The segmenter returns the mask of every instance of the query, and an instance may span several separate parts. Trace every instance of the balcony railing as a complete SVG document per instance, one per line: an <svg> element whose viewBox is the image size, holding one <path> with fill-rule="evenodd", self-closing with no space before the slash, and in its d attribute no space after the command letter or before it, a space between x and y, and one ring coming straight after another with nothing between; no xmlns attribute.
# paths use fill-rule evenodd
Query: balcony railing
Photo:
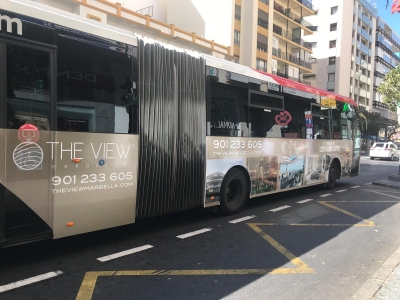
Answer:
<svg viewBox="0 0 400 300"><path fill-rule="evenodd" d="M387 39L395 46L399 49L400 49L400 44L393 39L383 28L379 27L377 28L377 32L381 33L386 39Z"/></svg>
<svg viewBox="0 0 400 300"><path fill-rule="evenodd" d="M260 18L258 18L258 25L264 28L268 29L268 21L264 19Z"/></svg>
<svg viewBox="0 0 400 300"><path fill-rule="evenodd" d="M260 42L257 42L257 49L263 52L266 52L267 54L268 45Z"/></svg>
<svg viewBox="0 0 400 300"><path fill-rule="evenodd" d="M377 77L378 77L382 79L386 78L385 77L385 75L384 74L380 72L375 70L374 72L374 76Z"/></svg>
<svg viewBox="0 0 400 300"><path fill-rule="evenodd" d="M241 15L237 14L235 14L235 19L240 21L241 19Z"/></svg>
<svg viewBox="0 0 400 300"><path fill-rule="evenodd" d="M379 108L387 110L389 110L389 106L387 104L377 101L373 101L373 107Z"/></svg>
<svg viewBox="0 0 400 300"><path fill-rule="evenodd" d="M274 9L284 15L296 22L308 28L311 27L313 27L313 25L302 18L292 13L290 9L287 9L275 2L274 5Z"/></svg>
<svg viewBox="0 0 400 300"><path fill-rule="evenodd" d="M259 0L262 2L266 4L267 5L269 5L269 0Z"/></svg>
<svg viewBox="0 0 400 300"><path fill-rule="evenodd" d="M311 82L304 80L303 80L299 78L292 77L284 73L279 72L275 71L272 71L272 74L278 75L278 76L289 79L295 81L303 83L309 85L311 85Z"/></svg>
<svg viewBox="0 0 400 300"><path fill-rule="evenodd" d="M299 37L295 36L289 32L274 24L273 27L273 32L286 38L290 40L311 50L312 48L312 44L307 42Z"/></svg>
<svg viewBox="0 0 400 300"><path fill-rule="evenodd" d="M394 69L396 67L394 67L390 64L387 62L382 58L378 56L375 57L375 62L381 63L382 64L390 70Z"/></svg>
<svg viewBox="0 0 400 300"><path fill-rule="evenodd" d="M293 63L308 69L311 69L311 63L305 61L290 54L284 52L279 49L275 48L272 48L272 55Z"/></svg>
<svg viewBox="0 0 400 300"><path fill-rule="evenodd" d="M394 59L396 59L399 63L400 61L400 57L399 57L392 51L381 42L377 40L375 44L377 46L381 48Z"/></svg>
<svg viewBox="0 0 400 300"><path fill-rule="evenodd" d="M299 2L311 10L315 11L314 10L314 8L312 4L312 3L306 0L296 0Z"/></svg>

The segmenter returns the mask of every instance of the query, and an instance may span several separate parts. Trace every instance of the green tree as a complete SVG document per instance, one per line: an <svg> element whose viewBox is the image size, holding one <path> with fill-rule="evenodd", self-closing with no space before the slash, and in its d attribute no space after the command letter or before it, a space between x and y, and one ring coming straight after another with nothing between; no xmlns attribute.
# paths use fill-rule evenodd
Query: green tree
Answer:
<svg viewBox="0 0 400 300"><path fill-rule="evenodd" d="M400 65L393 69L388 73L386 75L383 81L376 90L383 96L383 102L388 104L390 110L396 113L398 103L400 100Z"/></svg>

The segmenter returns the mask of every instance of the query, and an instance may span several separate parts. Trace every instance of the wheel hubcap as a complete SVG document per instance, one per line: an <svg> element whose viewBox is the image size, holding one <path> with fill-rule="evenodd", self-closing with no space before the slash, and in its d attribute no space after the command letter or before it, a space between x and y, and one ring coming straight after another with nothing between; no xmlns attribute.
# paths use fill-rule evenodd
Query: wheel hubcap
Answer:
<svg viewBox="0 0 400 300"><path fill-rule="evenodd" d="M240 182L238 179L232 179L228 184L226 189L225 190L225 197L228 203L233 205L238 199L242 189Z"/></svg>

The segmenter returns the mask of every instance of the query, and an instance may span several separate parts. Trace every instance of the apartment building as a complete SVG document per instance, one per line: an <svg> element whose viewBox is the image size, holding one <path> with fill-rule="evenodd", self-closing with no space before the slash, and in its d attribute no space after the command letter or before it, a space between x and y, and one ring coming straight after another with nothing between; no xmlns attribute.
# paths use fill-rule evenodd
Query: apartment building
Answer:
<svg viewBox="0 0 400 300"><path fill-rule="evenodd" d="M400 51L400 36L387 25L382 18L378 17L376 24L377 28L376 32L375 55L375 62L373 86L373 111L378 112L384 117L389 120L389 124L393 125L397 124L398 117L396 113L390 111L387 105L382 102L382 96L375 90L381 83L385 75L391 70L400 64L400 57L397 55Z"/></svg>
<svg viewBox="0 0 400 300"><path fill-rule="evenodd" d="M218 37L228 36L220 42L218 38L214 41L212 33L209 39L205 38L205 21L201 17L200 12L206 10L205 6L209 0L199 1L199 7L190 6L191 1L181 0L128 0L117 2L114 0L32 0L44 10L48 9L61 14L69 13L78 15L90 22L99 22L107 26L111 29L119 28L125 30L130 33L134 33L185 49L201 52L231 61L234 60L233 51L231 44L231 35L233 35L233 19L230 24L225 25L226 29L219 31ZM214 17L221 8L226 9L226 6L216 5L217 11L212 14L208 14L210 19L207 25L207 30L210 31L210 27L214 26L218 19ZM225 13L231 19L233 15L234 4L232 4L232 0L218 0L217 3L230 3L230 9ZM185 28L185 21L200 25L191 32L188 27ZM174 24L180 14L183 22L179 22L183 27ZM219 15L223 16L224 12Z"/></svg>
<svg viewBox="0 0 400 300"><path fill-rule="evenodd" d="M315 33L311 36L305 36L305 40L313 45L312 74L307 75L307 80L311 81L313 85L345 96L349 96L367 110L371 110L373 98L374 65L376 30L376 22L378 15L376 7L367 0L313 0L316 15L305 18L314 24Z"/></svg>
<svg viewBox="0 0 400 300"><path fill-rule="evenodd" d="M312 2L305 0L235 0L235 9L234 38L233 53L236 57L236 61L244 65L261 70L310 85L311 83L304 79L304 75L312 72L310 57L312 53L312 45L303 39L304 36L313 34L313 24L303 19L314 14L314 8Z"/></svg>
<svg viewBox="0 0 400 300"><path fill-rule="evenodd" d="M164 22L172 24L189 32L194 32L205 39L217 41L221 44L230 46L236 62L249 67L256 68L304 83L311 84L303 79L303 75L312 72L309 60L312 50L312 45L304 40L303 36L313 34L311 23L306 21L303 17L314 15L313 4L307 0L221 0L215 1L207 0L139 0L131 3L132 11L146 4L154 6L154 15ZM166 13L161 12L164 8Z"/></svg>

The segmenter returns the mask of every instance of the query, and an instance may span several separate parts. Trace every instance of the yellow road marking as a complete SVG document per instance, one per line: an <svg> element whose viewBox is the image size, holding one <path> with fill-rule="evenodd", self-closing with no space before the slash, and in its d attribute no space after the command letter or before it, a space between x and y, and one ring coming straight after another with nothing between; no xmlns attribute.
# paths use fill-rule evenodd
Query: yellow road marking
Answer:
<svg viewBox="0 0 400 300"><path fill-rule="evenodd" d="M259 226L333 226L356 227L368 227L375 226L374 222L354 214L330 204L335 202L346 203L356 202L359 203L377 202L397 203L400 201L318 201L318 203L352 217L363 222L359 224L329 224L295 223L291 224L269 223L248 223L247 225L251 228L289 260L293 264L297 267L293 268L258 269L220 269L198 270L141 270L111 271L87 272L84 277L83 281L77 295L76 300L91 300L92 298L98 276L200 276L223 275L255 275L278 274L307 274L316 273L310 267L271 237L262 230ZM388 195L377 192L376 193L395 198L400 199L399 197Z"/></svg>
<svg viewBox="0 0 400 300"><path fill-rule="evenodd" d="M115 271L103 271L99 272L86 272L82 283L79 291L76 298L77 300L80 299L80 300L85 299L92 299L92 297L97 280L98 276L111 276L115 274Z"/></svg>
<svg viewBox="0 0 400 300"><path fill-rule="evenodd" d="M322 204L328 207L338 211L342 213L364 222L368 225L365 226L375 226L375 224L374 222L363 218L347 211L339 208L330 204L326 203L329 202L336 202L334 201L318 201L318 203Z"/></svg>

